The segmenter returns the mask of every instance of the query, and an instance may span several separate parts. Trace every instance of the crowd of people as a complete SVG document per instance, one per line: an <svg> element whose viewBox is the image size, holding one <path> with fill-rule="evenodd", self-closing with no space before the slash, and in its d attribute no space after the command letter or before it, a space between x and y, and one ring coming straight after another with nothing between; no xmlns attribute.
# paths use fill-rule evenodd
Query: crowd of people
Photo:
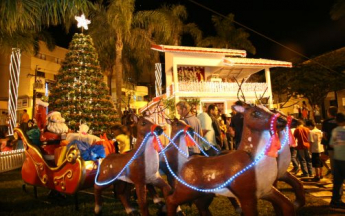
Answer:
<svg viewBox="0 0 345 216"><path fill-rule="evenodd" d="M298 114L298 125L296 129L292 129L294 137L297 142L297 147L291 147L291 161L293 165L293 168L290 172L296 175L302 169L302 174L296 177L313 177L312 181L320 181L323 177L323 167L327 168L326 176L332 176L333 180L333 184L332 197L330 205L330 209L345 211L345 203L343 203L341 198L343 194L343 183L345 179L345 117L344 113L338 112L338 108L334 106L329 106L327 113L327 118L322 122L320 130L317 126L317 121L321 120L318 108L314 113L314 117L315 121L310 119L306 113L301 115ZM330 162L330 168L326 162L329 158Z"/></svg>
<svg viewBox="0 0 345 216"><path fill-rule="evenodd" d="M328 110L328 118L322 121L319 107L316 104L313 108L313 121L310 112L305 101L302 101L302 107L294 106L294 117L298 120L298 124L296 128L291 130L297 144L297 147L291 147L291 160L293 168L290 172L297 175L301 169L303 174L296 176L302 178L311 178L311 180L317 182L324 178L324 174L327 176L333 175L333 182L332 199L330 205L331 209L345 211L345 204L341 200L343 192L343 183L345 179L345 115L338 111L337 107L331 106ZM181 119L191 126L196 132L200 134L210 143L222 150L236 150L241 140L243 125L243 116L232 109L231 116L226 114L219 114L218 108L214 103L207 106L204 104L202 108L203 112L198 114L195 107L194 111L187 102L180 101L177 105L177 111ZM202 146L204 151L209 155L214 155L216 154L210 146L204 143ZM201 154L198 148L189 148L189 154ZM240 100L233 105L241 105ZM325 162L330 159L330 166ZM327 171L323 173L323 166ZM195 139L199 140L197 136Z"/></svg>
<svg viewBox="0 0 345 216"><path fill-rule="evenodd" d="M196 134L194 137L198 144L199 142L203 150L207 155L216 155L216 151L212 148L208 145L211 144L215 147L220 150L233 150L237 149L241 139L243 124L243 116L239 113L237 113L233 108L231 114L221 113L216 104L202 104L202 112L198 114L197 111L197 107L192 107L185 101L181 101L176 104L177 112L179 115L181 120L185 121L188 124L199 134L203 136L203 138L209 143L206 143L199 138ZM195 146L196 147L190 147L189 152L190 155L196 154L200 154L199 148ZM238 101L234 105L239 105L243 102Z"/></svg>

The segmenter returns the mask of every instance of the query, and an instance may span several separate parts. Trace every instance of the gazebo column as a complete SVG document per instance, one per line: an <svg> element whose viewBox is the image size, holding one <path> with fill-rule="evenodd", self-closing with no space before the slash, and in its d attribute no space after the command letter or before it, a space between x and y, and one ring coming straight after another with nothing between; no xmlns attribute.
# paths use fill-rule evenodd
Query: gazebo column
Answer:
<svg viewBox="0 0 345 216"><path fill-rule="evenodd" d="M179 92L178 83L178 77L177 64L175 63L173 63L173 80L174 84L173 88L174 86L173 92L175 99L175 103L176 105L179 101L179 97L177 93ZM175 116L177 116L177 111L175 108Z"/></svg>
<svg viewBox="0 0 345 216"><path fill-rule="evenodd" d="M269 98L268 102L269 108L273 108L273 99L272 90L271 81L270 72L269 68L265 68L265 77L268 89L267 90L267 91Z"/></svg>

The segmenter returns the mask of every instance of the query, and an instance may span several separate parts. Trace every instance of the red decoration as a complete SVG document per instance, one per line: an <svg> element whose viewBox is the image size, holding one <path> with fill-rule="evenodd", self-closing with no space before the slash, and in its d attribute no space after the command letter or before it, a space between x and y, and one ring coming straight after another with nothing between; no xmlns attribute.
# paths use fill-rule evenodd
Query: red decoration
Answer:
<svg viewBox="0 0 345 216"><path fill-rule="evenodd" d="M281 115L278 113L271 117L270 123L271 125L270 133L271 133L270 145L267 149L265 153L267 156L274 157L278 157L278 152L281 148L281 144L279 138L276 128L277 118Z"/></svg>

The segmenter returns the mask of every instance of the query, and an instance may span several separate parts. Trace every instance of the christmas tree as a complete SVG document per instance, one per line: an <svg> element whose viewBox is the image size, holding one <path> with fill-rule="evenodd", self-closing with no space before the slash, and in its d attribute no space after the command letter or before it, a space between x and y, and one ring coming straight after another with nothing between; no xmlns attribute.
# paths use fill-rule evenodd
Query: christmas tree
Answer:
<svg viewBox="0 0 345 216"><path fill-rule="evenodd" d="M49 110L59 111L65 119L70 129L77 132L80 123L85 121L93 132L93 133L97 135L104 132L107 132L117 119L117 117L114 105L110 99L109 90L103 79L103 75L101 72L97 54L93 45L92 39L89 35L79 34L75 34L69 46L69 51L66 55L64 62L62 64L57 76L57 80L56 84L52 89L49 96Z"/></svg>

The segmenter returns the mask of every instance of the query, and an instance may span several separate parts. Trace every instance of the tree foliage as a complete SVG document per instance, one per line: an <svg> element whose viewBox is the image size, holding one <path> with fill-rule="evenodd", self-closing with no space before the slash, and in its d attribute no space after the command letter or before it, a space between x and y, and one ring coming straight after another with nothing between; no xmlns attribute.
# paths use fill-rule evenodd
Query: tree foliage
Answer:
<svg viewBox="0 0 345 216"><path fill-rule="evenodd" d="M291 69L281 68L272 70L272 87L274 92L280 95L284 95L289 99L290 97L299 95L308 99L311 105L321 105L329 92L340 90L344 88L345 76L344 72L345 66L345 48L343 48L338 50L324 54L308 61L297 63L295 67Z"/></svg>
<svg viewBox="0 0 345 216"><path fill-rule="evenodd" d="M117 118L113 102L111 102L107 87L103 80L103 75L100 70L98 58L90 36L86 36L82 34L75 34L69 47L69 50L57 76L58 77L56 85L51 89L51 93L49 98L50 106L52 110L60 111L64 117L65 117L70 129L77 131L80 121L86 121L95 134L99 134L108 130L114 123Z"/></svg>
<svg viewBox="0 0 345 216"><path fill-rule="evenodd" d="M337 0L332 7L332 8L330 12L331 17L333 20L337 20L341 18L345 15L345 1L343 0Z"/></svg>
<svg viewBox="0 0 345 216"><path fill-rule="evenodd" d="M52 25L63 24L67 30L74 21L74 16L87 11L93 5L87 0L71 0L67 1L61 0L2 0L0 3L0 46L2 47L1 52L8 53L11 48L15 47L21 49L21 51L34 52L34 53L38 51L38 40L41 40L47 43L48 48L53 49L55 44L54 43L51 36L46 33L43 29Z"/></svg>
<svg viewBox="0 0 345 216"><path fill-rule="evenodd" d="M197 45L201 46L232 49L244 49L253 54L257 51L248 38L249 38L250 34L245 31L244 29L240 28L236 28L234 25L234 14L228 14L226 18L218 16L212 16L212 20L216 31L216 36L209 36L201 40Z"/></svg>

